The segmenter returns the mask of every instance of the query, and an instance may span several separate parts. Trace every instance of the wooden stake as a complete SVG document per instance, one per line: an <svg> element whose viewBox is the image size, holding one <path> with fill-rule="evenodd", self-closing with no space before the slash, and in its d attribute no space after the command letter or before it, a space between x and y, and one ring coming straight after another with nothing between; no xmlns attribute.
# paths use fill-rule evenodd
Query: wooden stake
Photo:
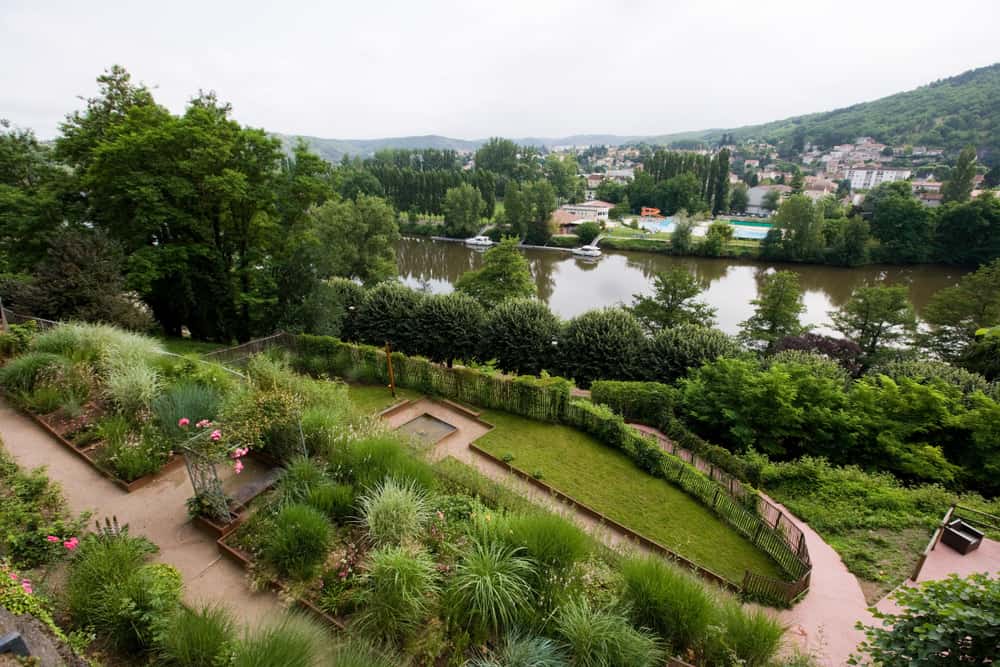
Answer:
<svg viewBox="0 0 1000 667"><path fill-rule="evenodd" d="M391 357L391 344L386 340L385 347L385 351L387 359L387 363L389 380L389 387L393 398L396 398L396 394L393 367Z"/></svg>

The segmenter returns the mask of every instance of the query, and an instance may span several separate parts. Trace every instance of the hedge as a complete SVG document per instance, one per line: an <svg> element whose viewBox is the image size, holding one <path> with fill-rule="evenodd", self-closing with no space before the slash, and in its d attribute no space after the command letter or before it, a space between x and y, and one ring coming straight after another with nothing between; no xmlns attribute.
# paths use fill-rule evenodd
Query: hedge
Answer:
<svg viewBox="0 0 1000 667"><path fill-rule="evenodd" d="M570 396L572 384L564 378L549 376L513 376L486 373L477 369L461 367L447 368L420 357L409 356L394 352L392 358L395 381L398 386L491 409L498 409L542 421L559 422ZM387 384L389 380L384 350L371 346L344 342L332 337L301 335L297 338L298 368L316 374L327 373L371 383Z"/></svg>

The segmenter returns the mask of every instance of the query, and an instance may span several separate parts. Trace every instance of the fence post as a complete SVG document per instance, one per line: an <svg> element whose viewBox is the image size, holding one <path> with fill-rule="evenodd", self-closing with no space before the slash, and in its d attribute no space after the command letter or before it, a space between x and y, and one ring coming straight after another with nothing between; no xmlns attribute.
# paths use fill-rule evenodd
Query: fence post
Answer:
<svg viewBox="0 0 1000 667"><path fill-rule="evenodd" d="M717 505L717 503L721 489L717 488L713 499L712 508L715 509Z"/></svg>

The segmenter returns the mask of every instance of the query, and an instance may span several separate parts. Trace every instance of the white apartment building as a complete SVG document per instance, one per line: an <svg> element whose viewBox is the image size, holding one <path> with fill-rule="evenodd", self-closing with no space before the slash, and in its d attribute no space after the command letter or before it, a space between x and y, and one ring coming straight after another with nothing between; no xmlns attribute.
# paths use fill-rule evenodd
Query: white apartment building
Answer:
<svg viewBox="0 0 1000 667"><path fill-rule="evenodd" d="M845 178L850 180L852 190L869 189L876 187L883 183L905 180L910 177L912 171L900 169L862 168L850 168L846 170Z"/></svg>

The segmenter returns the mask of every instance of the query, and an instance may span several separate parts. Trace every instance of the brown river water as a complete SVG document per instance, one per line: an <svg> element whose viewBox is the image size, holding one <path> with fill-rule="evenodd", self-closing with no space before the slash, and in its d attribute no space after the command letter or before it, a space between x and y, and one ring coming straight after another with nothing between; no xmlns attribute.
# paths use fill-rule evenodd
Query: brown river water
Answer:
<svg viewBox="0 0 1000 667"><path fill-rule="evenodd" d="M828 312L843 305L855 287L875 281L907 285L918 316L936 291L953 285L968 271L960 268L936 265L901 266L873 265L856 268L845 268L816 265L763 262L716 258L676 257L652 253L608 251L597 261L577 258L566 252L524 249L539 290L539 295L559 317L569 318L590 309L631 303L633 293L652 293L653 274L680 265L698 277L705 289L701 298L716 309L716 326L730 334L739 331L739 324L753 313L752 301L757 295L759 277L768 270L785 269L798 272L806 308L801 321L816 327L817 332L828 333ZM405 238L396 245L400 278L409 286L434 293L447 293L461 274L481 266L482 252L457 243Z"/></svg>

